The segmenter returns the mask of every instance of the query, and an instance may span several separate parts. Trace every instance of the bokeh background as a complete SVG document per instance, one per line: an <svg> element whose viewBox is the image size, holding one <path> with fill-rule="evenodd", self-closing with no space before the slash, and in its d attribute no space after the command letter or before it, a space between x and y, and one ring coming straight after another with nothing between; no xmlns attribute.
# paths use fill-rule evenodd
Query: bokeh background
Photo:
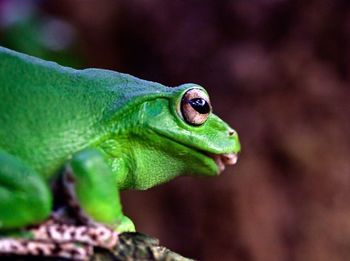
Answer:
<svg viewBox="0 0 350 261"><path fill-rule="evenodd" d="M350 1L330 0L305 1L279 0L173 0L62 0L58 1L0 0L0 44L14 49L78 68L93 67L112 69L171 86L191 81L205 86L210 93L214 111L238 131L243 146L238 164L216 178L179 178L172 182L144 192L127 191L122 194L125 212L135 220L139 231L158 237L162 244L186 256L202 260L279 261L288 260L350 260L350 137L350 92L349 88L350 56Z"/></svg>

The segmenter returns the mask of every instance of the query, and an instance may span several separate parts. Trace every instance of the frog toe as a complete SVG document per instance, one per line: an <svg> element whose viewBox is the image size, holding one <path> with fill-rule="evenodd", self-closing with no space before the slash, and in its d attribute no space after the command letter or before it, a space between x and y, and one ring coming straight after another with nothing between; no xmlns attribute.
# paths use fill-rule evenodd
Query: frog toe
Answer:
<svg viewBox="0 0 350 261"><path fill-rule="evenodd" d="M121 233L124 232L135 232L136 230L135 226L131 219L126 216L123 216L123 217L120 221L118 225L117 225L115 229L116 231Z"/></svg>

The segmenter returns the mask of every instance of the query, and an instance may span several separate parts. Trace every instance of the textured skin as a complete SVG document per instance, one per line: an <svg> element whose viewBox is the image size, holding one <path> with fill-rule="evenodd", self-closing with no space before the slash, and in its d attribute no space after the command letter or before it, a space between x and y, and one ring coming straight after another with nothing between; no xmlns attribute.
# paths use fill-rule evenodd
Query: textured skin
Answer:
<svg viewBox="0 0 350 261"><path fill-rule="evenodd" d="M77 199L86 214L94 220L111 225L123 231L134 230L132 222L122 215L119 199L118 190L131 188L145 189L185 174L216 175L219 171L214 160L201 152L218 154L238 152L240 147L237 134L232 135L232 129L212 113L204 125L196 127L187 124L179 114L179 106L182 96L189 88L203 88L194 84L186 84L172 89L157 83L141 80L132 76L111 71L96 69L76 70L22 54L0 47L0 229L17 228L31 224L38 223L47 218L51 211L52 197L48 182L65 166L72 170ZM11 215L7 210L12 207Z"/></svg>

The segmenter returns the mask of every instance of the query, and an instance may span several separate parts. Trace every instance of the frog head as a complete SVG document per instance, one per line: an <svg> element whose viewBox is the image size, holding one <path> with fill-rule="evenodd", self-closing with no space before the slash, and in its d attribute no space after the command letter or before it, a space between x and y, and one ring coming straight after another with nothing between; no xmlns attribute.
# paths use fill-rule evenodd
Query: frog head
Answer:
<svg viewBox="0 0 350 261"><path fill-rule="evenodd" d="M191 175L212 176L217 175L224 170L226 165L231 165L236 163L237 159L237 155L240 150L240 145L237 133L231 127L212 112L212 107L208 94L204 88L195 84L186 84L175 88L171 88L166 95L145 101L141 106L138 118L142 118L142 128L143 130L139 136L139 145L135 147L135 154L137 168L134 179L134 186L138 189L144 189L169 180L175 177L188 174Z"/></svg>

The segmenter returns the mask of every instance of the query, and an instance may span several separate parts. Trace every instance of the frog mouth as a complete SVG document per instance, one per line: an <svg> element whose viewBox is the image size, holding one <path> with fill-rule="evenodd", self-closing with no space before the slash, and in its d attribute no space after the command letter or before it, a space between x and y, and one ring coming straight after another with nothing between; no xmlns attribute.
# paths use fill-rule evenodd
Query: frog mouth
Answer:
<svg viewBox="0 0 350 261"><path fill-rule="evenodd" d="M214 160L218 167L220 172L224 171L227 164L228 165L232 165L236 164L238 159L238 155L235 153L214 154L211 153L206 153L206 155Z"/></svg>
<svg viewBox="0 0 350 261"><path fill-rule="evenodd" d="M171 137L169 137L165 134L160 131L154 130L154 132L158 135L160 135L175 145L175 144L178 146L182 146L192 151L196 152L203 157L212 161L214 161L213 164L217 166L218 170L217 174L219 174L226 169L226 165L233 165L237 163L238 158L238 154L233 152L229 153L225 153L217 154L213 153L200 149L193 148L193 147L187 144L182 143L175 140Z"/></svg>

